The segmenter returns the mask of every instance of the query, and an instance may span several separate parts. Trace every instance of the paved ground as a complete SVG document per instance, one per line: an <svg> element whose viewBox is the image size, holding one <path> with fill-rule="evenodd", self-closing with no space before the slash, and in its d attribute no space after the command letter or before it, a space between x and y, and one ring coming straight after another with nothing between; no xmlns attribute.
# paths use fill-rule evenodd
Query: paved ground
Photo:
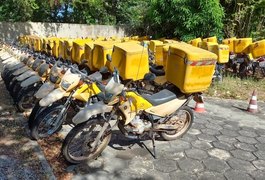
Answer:
<svg viewBox="0 0 265 180"><path fill-rule="evenodd" d="M254 115L244 111L248 104L247 102L231 100L207 99L206 107L208 112L204 114L196 114L193 126L188 133L178 140L170 142L161 141L157 141L157 151L158 158L155 160L145 147L152 147L150 141L145 141L144 145L122 138L122 134L116 133L113 137L111 145L103 152L102 156L93 162L76 166L69 166L67 169L75 174L74 179L151 179L173 179L185 179L189 180L194 179L213 179L217 180L221 179L238 180L258 179L265 180L265 103L259 103L260 113Z"/></svg>
<svg viewBox="0 0 265 180"><path fill-rule="evenodd" d="M121 134L117 131L113 136L111 143L98 159L89 163L78 165L69 165L66 170L74 174L73 179L87 179L91 180L112 179L146 179L151 180L156 179L160 180L173 179L189 180L196 179L213 179L217 180L221 179L238 180L258 179L265 180L265 103L259 103L260 113L256 114L250 114L241 109L246 109L248 103L239 101L230 100L206 99L206 105L207 113L203 114L196 114L193 125L189 132L180 139L172 142L161 141L157 141L157 154L158 158L154 159L150 153L146 150L146 147L151 147L151 142L147 141L140 143L123 138ZM28 145L17 138L13 147L8 146L7 142L3 143L0 142L0 150L4 149L0 156L0 179L28 179L32 176L32 179L41 179L46 176L41 175L43 172L41 167L36 169L31 166L29 157L35 153L27 150ZM5 107L6 101L1 102L8 98L7 93L3 91L3 85L0 83L0 90L2 95L0 108ZM24 153L15 155L7 151L16 152L17 148L21 148L25 147ZM5 117L2 113L0 121L2 127L8 126L2 122L4 122ZM24 128L25 123L16 123L14 127ZM19 117L14 113L11 113L13 118ZM2 132L0 132L2 140L3 139ZM11 135L17 132L10 132ZM9 133L5 131L5 136ZM13 176L9 175L13 172ZM195 105L191 104L192 108Z"/></svg>
<svg viewBox="0 0 265 180"><path fill-rule="evenodd" d="M21 179L54 179L53 174L42 152L39 147L37 142L31 141L28 135L27 130L27 122L22 113L17 113L10 96L8 92L5 87L4 83L0 76L0 180L5 180L10 179L14 180ZM0 73L2 70L2 64L0 58Z"/></svg>

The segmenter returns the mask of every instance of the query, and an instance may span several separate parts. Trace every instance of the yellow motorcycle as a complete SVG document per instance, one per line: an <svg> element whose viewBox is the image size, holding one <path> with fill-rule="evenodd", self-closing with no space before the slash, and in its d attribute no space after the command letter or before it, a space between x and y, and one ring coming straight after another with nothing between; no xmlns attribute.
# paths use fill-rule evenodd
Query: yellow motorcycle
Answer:
<svg viewBox="0 0 265 180"><path fill-rule="evenodd" d="M58 131L62 126L66 119L67 115L77 112L82 108L91 103L97 100L96 95L101 92L100 88L97 86L96 81L101 81L102 75L98 72L87 76L75 68L71 67L65 73L61 80L59 86L51 91L38 102L41 109L43 110L37 114L34 119L30 121L29 127L31 131L31 136L35 139L44 138L49 136Z"/></svg>
<svg viewBox="0 0 265 180"><path fill-rule="evenodd" d="M113 128L117 125L120 130L127 138L140 139L147 136L152 140L153 144L154 156L156 156L155 149L155 137L157 134L162 136L166 140L173 140L178 138L187 132L191 126L194 118L193 112L187 105L194 96L199 97L197 94L186 95L182 93L173 85L159 92L152 95L144 94L140 95L133 89L126 89L119 81L119 75L114 75L113 77L106 86L103 91L101 101L86 107L76 114L72 120L76 125L65 138L62 149L64 157L71 163L80 163L80 162L92 160L98 157L108 144L111 138ZM111 127L110 122L111 120L116 121L115 125Z"/></svg>

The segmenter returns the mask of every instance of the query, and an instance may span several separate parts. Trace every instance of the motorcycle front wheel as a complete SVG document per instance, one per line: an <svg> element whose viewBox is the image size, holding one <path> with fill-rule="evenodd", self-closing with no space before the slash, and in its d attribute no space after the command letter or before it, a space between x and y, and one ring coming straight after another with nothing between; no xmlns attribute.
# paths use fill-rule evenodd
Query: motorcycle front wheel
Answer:
<svg viewBox="0 0 265 180"><path fill-rule="evenodd" d="M34 121L33 120L30 127L31 135L35 140L36 140L40 138L45 138L50 136L59 130L62 126L62 125L66 118L67 114L67 108L65 111L61 117L62 118L58 118L59 113L60 114L64 107L63 105L55 103L56 104L50 105L52 106L47 107L37 115Z"/></svg>
<svg viewBox="0 0 265 180"><path fill-rule="evenodd" d="M165 122L165 124L172 125L176 125L178 126L177 130L171 131L162 132L161 135L164 139L169 141L177 139L185 134L190 128L192 124L194 119L194 115L192 110L190 107L186 106L184 106L177 110L177 111L169 120Z"/></svg>
<svg viewBox="0 0 265 180"><path fill-rule="evenodd" d="M32 110L28 119L28 125L30 129L32 126L32 124L35 119L39 114L39 113L43 111L46 107L42 107L39 105L39 101L37 101L34 106Z"/></svg>
<svg viewBox="0 0 265 180"><path fill-rule="evenodd" d="M96 159L100 154L106 147L110 141L111 139L111 128L109 123L107 130L103 133L103 134L97 146L92 151L92 144L94 143L97 136L103 126L105 122L104 120L94 119L83 123L79 124L72 129L68 134L63 142L62 151L65 158L68 162L76 164L79 163L86 161L90 161Z"/></svg>
<svg viewBox="0 0 265 180"><path fill-rule="evenodd" d="M36 100L34 96L34 95L36 91L35 89L26 89L21 92L23 92L20 96L16 98L16 106L19 112L23 112L32 110L35 104L35 100Z"/></svg>

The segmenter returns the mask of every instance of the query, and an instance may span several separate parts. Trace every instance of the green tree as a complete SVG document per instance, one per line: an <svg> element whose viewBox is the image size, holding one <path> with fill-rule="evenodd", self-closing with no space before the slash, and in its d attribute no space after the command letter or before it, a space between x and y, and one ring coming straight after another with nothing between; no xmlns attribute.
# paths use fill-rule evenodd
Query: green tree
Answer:
<svg viewBox="0 0 265 180"><path fill-rule="evenodd" d="M239 37L247 37L252 36L255 38L260 38L265 35L264 31L265 25L265 0L247 0L249 1L243 0L221 0L220 4L221 3L225 10L226 15L224 21L224 32L226 37L230 37L234 36Z"/></svg>
<svg viewBox="0 0 265 180"><path fill-rule="evenodd" d="M175 36L180 39L187 40L197 37L216 35L221 34L223 25L222 20L224 16L223 8L220 5L218 0L199 0L195 1L191 0L175 0L171 1L165 0L152 0L147 22L149 22L149 24L153 33L162 36L170 37Z"/></svg>
<svg viewBox="0 0 265 180"><path fill-rule="evenodd" d="M34 11L34 10L38 9L38 5L36 4L35 0L1 0L0 7L0 21L14 22L17 21L27 21L31 20L32 15Z"/></svg>

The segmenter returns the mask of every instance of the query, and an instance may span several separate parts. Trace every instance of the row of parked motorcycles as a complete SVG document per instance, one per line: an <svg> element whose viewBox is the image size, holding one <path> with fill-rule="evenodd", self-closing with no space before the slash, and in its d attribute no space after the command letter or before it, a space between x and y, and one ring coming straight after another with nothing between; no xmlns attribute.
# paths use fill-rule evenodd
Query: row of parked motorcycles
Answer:
<svg viewBox="0 0 265 180"><path fill-rule="evenodd" d="M110 71L107 67L102 67L99 71L93 72L89 72L86 68L82 68L82 64L87 63L84 61L79 65L38 52L34 52L24 47L2 43L1 47L0 55L3 65L3 69L1 73L2 78L17 108L20 112L31 111L28 120L28 124L32 138L36 140L42 138L46 138L60 131L64 124L71 124L73 127L64 140L62 150L65 159L71 163L79 163L97 158L110 142L113 129L117 126L121 133L128 138L135 139L151 139L153 144L153 155L156 156L155 149L155 139L159 136L166 140L175 140L187 132L191 126L194 118L193 112L188 105L189 101L194 98L197 102L201 100L199 94L187 94L181 93L173 84L155 85L153 75L147 74L144 79L136 81L125 81L121 79L117 68L113 67L114 71ZM153 90L147 89L141 84L148 84L154 86ZM107 59L111 65L112 57L107 54Z"/></svg>

